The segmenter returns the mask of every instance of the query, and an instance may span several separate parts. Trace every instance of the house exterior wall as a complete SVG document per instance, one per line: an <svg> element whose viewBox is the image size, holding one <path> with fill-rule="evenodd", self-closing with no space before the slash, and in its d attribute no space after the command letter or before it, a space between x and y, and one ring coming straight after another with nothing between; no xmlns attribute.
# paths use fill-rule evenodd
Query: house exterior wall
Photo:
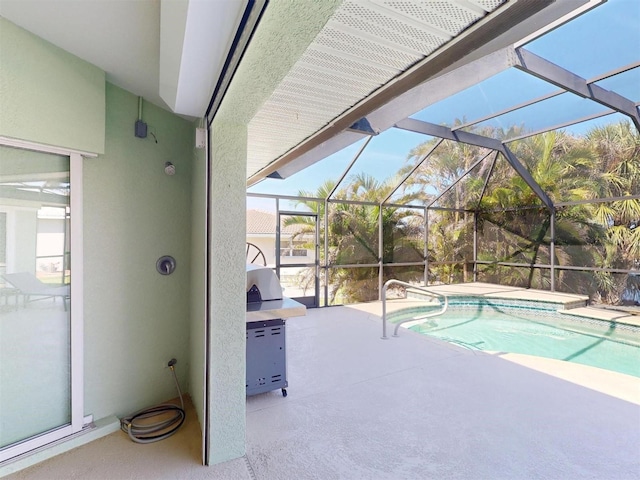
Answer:
<svg viewBox="0 0 640 480"><path fill-rule="evenodd" d="M246 229L244 218L246 207L245 189L246 181L247 134L246 125L229 124L222 121L214 121L211 130L211 171L212 175L209 218L211 223L211 236L209 242L211 275L210 280L210 320L209 367L208 430L210 436L207 455L210 465L242 456L245 452L246 399L246 323L246 293L245 245Z"/></svg>
<svg viewBox="0 0 640 480"><path fill-rule="evenodd" d="M245 290L246 282L245 252L246 232L246 177L248 125L255 114L325 24L341 0L329 0L321 2L300 2L278 1L271 2L264 14L214 120L211 135L212 183L210 222L212 233L208 247L211 253L211 337L209 347L211 354L210 396L206 407L209 412L209 449L207 457L208 465L245 455L245 398L246 332L245 328L246 300Z"/></svg>
<svg viewBox="0 0 640 480"><path fill-rule="evenodd" d="M104 72L0 18L0 134L34 142L99 153L97 158L84 160L83 177L84 205L84 258L72 260L84 264L85 413L98 419L113 415L118 417L177 396L166 362L173 357L178 359L177 371L181 385L188 388L191 245L191 192L194 128L192 123L153 105L145 104L143 119L158 139L134 137L134 124L138 115L138 97L106 82ZM159 276L155 268L157 258L169 254L177 259L177 270L170 276ZM163 172L166 160L176 165L176 174L170 177ZM35 245L31 249L31 270L34 262ZM35 229L35 211L31 216Z"/></svg>
<svg viewBox="0 0 640 480"><path fill-rule="evenodd" d="M199 301L190 288L190 265L198 262L198 251L192 256L191 219L198 212L191 212L193 124L151 105L144 107L144 120L159 140L135 138L132 129L137 116L137 97L105 82L104 72L0 19L2 50L0 58L0 135L102 154L84 162L84 211L85 411L99 418L111 415L121 416L175 395L168 371L163 368L169 358L177 357L180 382L186 384L190 343L197 346L202 327L190 333L189 328L198 324L198 314L188 310ZM244 455L245 431L245 227L247 124L327 21L341 0L318 2L271 2L218 112L212 131L212 183L209 249L211 253L210 359L211 363L208 404L209 464ZM178 264L175 274L163 278L155 272L155 259L164 254L174 255ZM164 161L172 161L178 170L173 178L163 174ZM197 361L197 352L191 351L191 361ZM6 45L14 50L6 57ZM200 376L194 369L191 379Z"/></svg>
<svg viewBox="0 0 640 480"><path fill-rule="evenodd" d="M173 356L178 360L177 371L182 385L186 386L189 367L189 333L191 241L191 171L194 131L191 123L151 104L145 104L143 118L157 138L157 145L151 136L144 139L134 137L134 124L138 114L137 96L107 83L106 151L97 158L85 160L84 175L85 372L85 410L99 418L113 414L120 416L177 396L166 364ZM172 255L178 263L175 272L167 277L156 273L156 260L163 255ZM170 161L176 166L176 174L170 177L164 173L164 163Z"/></svg>
<svg viewBox="0 0 640 480"><path fill-rule="evenodd" d="M105 148L105 74L102 70L39 38L0 16L0 129L0 135L94 153L103 153Z"/></svg>
<svg viewBox="0 0 640 480"><path fill-rule="evenodd" d="M246 241L253 244L257 247L263 252L267 265L271 267L275 267L275 235L269 236L255 236L247 233ZM248 258L247 261L251 260L251 258Z"/></svg>

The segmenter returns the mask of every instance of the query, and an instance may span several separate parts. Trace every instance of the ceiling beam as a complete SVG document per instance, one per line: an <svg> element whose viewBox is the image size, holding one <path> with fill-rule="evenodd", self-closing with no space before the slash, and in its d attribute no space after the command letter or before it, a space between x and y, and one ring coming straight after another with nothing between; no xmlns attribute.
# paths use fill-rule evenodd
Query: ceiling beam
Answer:
<svg viewBox="0 0 640 480"><path fill-rule="evenodd" d="M444 139L468 144L493 150L501 150L502 144L499 140L460 130L454 131L448 127L427 122L411 118L407 118L396 123L394 127L404 130L410 131Z"/></svg>
<svg viewBox="0 0 640 480"><path fill-rule="evenodd" d="M504 48L486 56L473 61L452 71L434 78L414 87L408 91L403 93L392 101L369 114L366 118L374 130L379 133L393 126L399 119L408 117L440 101L450 97L487 79L515 65L516 61L512 48Z"/></svg>
<svg viewBox="0 0 640 480"><path fill-rule="evenodd" d="M504 144L500 150L508 162L540 199L550 211L554 211L554 205L551 199L535 180L527 169L522 164L511 150Z"/></svg>
<svg viewBox="0 0 640 480"><path fill-rule="evenodd" d="M512 151L499 140L463 131L453 131L448 127L437 125L419 120L408 118L397 123L395 126L401 129L476 146L490 149L502 153L508 162L534 192L543 202L548 209L553 210L553 202L531 175L529 171L520 162Z"/></svg>
<svg viewBox="0 0 640 480"><path fill-rule="evenodd" d="M276 169L268 169L272 172L278 172L282 178L286 178L340 150L347 147L360 140L370 136L362 133L346 130L335 136L328 139L316 148L306 152L300 156L294 164L288 163L284 163ZM249 178L247 185L248 187L258 182L262 177L259 173Z"/></svg>
<svg viewBox="0 0 640 480"><path fill-rule="evenodd" d="M585 79L523 48L517 48L516 52L517 62L516 67L541 79L582 97L587 98L630 117L638 130L640 131L640 114L634 102L616 93L589 82Z"/></svg>

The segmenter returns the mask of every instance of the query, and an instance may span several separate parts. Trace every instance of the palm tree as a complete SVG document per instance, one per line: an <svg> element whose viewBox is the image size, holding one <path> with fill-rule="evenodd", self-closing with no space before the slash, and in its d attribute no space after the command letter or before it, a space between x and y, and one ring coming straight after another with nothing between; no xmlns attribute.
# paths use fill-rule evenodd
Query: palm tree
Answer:
<svg viewBox="0 0 640 480"><path fill-rule="evenodd" d="M420 247L422 216L410 210L396 207L381 207L380 202L390 193L399 180L394 176L382 182L367 174L358 174L348 178L345 186L335 191L331 202L318 204L318 213L323 219L327 208L328 225L321 225L321 235L328 227L328 258L324 259L324 251L320 256L323 263L336 267L327 270L327 281L331 287L330 302L342 301L346 303L368 301L378 299L378 267L351 267L339 268L340 265L377 264L379 260L379 222L382 215L383 239L382 259L384 263L404 261L408 258L419 261L423 258ZM327 180L314 192L300 191L297 196L306 197L326 198L335 186L335 181ZM296 224L302 226L298 235L309 233L308 217L288 217L286 225ZM310 208L316 205L315 201L299 200L297 204ZM393 276L393 272L385 269L386 277ZM365 204L348 203L343 201L368 202ZM406 196L401 202L409 201L411 196Z"/></svg>
<svg viewBox="0 0 640 480"><path fill-rule="evenodd" d="M595 180L595 198L603 198L612 197L617 199L611 202L590 204L591 216L597 224L604 228L606 235L604 267L627 269L640 267L640 191L640 133L628 120L618 123L595 128L586 134L586 139L599 163ZM617 303L621 297L627 278L615 280L611 274L600 274L600 296L609 303Z"/></svg>
<svg viewBox="0 0 640 480"><path fill-rule="evenodd" d="M587 134L587 139L601 164L596 193L599 198L613 197L622 198L607 204L598 204L593 211L595 220L604 227L608 227L608 234L612 243L617 246L623 257L618 257L618 263L623 265L640 256L640 238L636 228L628 228L636 224L640 218L640 156L640 134L628 120L620 123L595 128Z"/></svg>
<svg viewBox="0 0 640 480"><path fill-rule="evenodd" d="M564 202L612 197L623 197L610 203L582 203L558 209L556 217L556 259L558 265L595 266L614 268L629 268L640 253L640 229L630 227L638 225L640 217L640 165L638 133L628 121L591 130L583 139L561 132L551 132L510 143L510 147L527 168L535 180L554 202ZM520 214L506 209L533 207L541 204L519 177L511 174L494 183L482 200L485 220L489 219L499 226L504 239L509 236L505 231L511 232L511 247L503 254L502 261L524 261L523 254L533 263L549 263L548 237L549 216L539 209L520 210ZM592 298L602 298L613 303L621 288L608 273L587 274L560 270L560 288L591 293ZM502 281L516 281L518 274L509 279L502 268ZM490 252L501 252L494 244ZM527 286L531 286L532 276L530 272ZM493 175L500 174L500 169L495 169ZM502 212L488 213L502 208Z"/></svg>
<svg viewBox="0 0 640 480"><path fill-rule="evenodd" d="M549 236L550 216L542 202L528 185L502 157L492 161L493 156L488 157L474 168L461 180L457 179L487 153L485 149L445 141L433 152L407 184L415 189L415 185L434 186L441 191L457 182L447 193L439 198L430 212L430 250L434 259L459 262L468 265L472 255L471 251L473 228L471 211L479 212L479 227L485 234L480 240L480 259L515 262L525 264L550 263ZM593 171L596 160L590 149L573 137L562 132L551 132L510 143L510 147L545 192L555 201L583 200L588 193L594 190L595 179L582 173ZM556 220L556 240L560 246L558 258L561 263L584 265L595 261L591 256L598 252L585 252L569 246L581 244L583 238L602 237L602 230L591 223L587 206L577 206L558 212ZM532 286L536 269L532 267L527 270L514 268L494 268L501 281ZM496 138L511 138L524 132L523 126L515 126L505 130L485 128L477 133ZM438 279L445 281L469 280L469 274L458 277L454 270L455 266L444 264L435 269ZM410 159L415 159L434 148L435 140L416 146L409 154ZM535 284L540 287L547 287L550 279L541 277ZM486 180L488 189L480 199ZM491 178L485 179L490 170Z"/></svg>
<svg viewBox="0 0 640 480"><path fill-rule="evenodd" d="M527 276L522 268L496 268L502 282L530 287L549 288L550 280L545 270L536 270L533 264L550 264L550 234L551 214L526 182L504 161L492 172L499 177L497 181L492 180L488 189L480 204L480 224L484 226L487 222L494 227L493 236L501 241L484 249L494 255L495 260L531 264ZM594 189L593 179L581 172L590 172L595 166L596 161L591 151L577 139L563 132L549 132L510 143L509 147L524 165L538 185L555 202L581 200ZM592 223L585 204L557 210L555 226L556 262L561 265L589 265L600 264L603 252L597 249L581 249L586 239L603 239L602 229Z"/></svg>
<svg viewBox="0 0 640 480"><path fill-rule="evenodd" d="M427 205L440 192L450 189L436 201L429 212L429 259L442 261L433 270L437 280L449 282L469 279L468 267L472 257L473 213L478 213L480 232L480 259L528 264L528 268L495 267L497 282L547 288L550 279L532 265L550 263L550 213L526 182L517 174L504 158L488 156L486 149L444 141L440 144L403 184L402 197L393 204L419 200ZM556 210L556 264L570 266L594 266L628 269L640 260L640 135L629 121L593 129L584 137L577 137L561 131L542 134L509 143L511 149L554 203L581 201ZM383 263L421 259L420 239L423 234L423 218L409 209L379 205L399 180L395 178L381 182L369 175L361 174L350 178L348 184L335 192L331 202L318 206L322 218L327 204L329 245L327 265L376 264L379 260L379 219L383 226ZM362 301L377 297L377 271L376 267L329 269L329 283L334 286L331 300ZM605 272L594 274L560 270L560 289L586 292L612 303L619 296L621 283ZM411 148L406 166L397 177L402 178L437 144L435 139ZM525 130L521 125L504 130L484 129L478 133L496 138L512 138ZM335 182L327 181L311 196L325 198L335 188ZM614 201L588 203L583 200L614 197ZM308 217L288 221L303 225ZM299 192L299 196L310 196L309 192ZM372 202L365 205L347 201ZM468 170L468 176L458 180ZM385 269L386 278L392 274Z"/></svg>
<svg viewBox="0 0 640 480"><path fill-rule="evenodd" d="M429 213L429 256L432 264L430 281L449 283L457 281L470 281L472 273L472 261L473 215L469 212L476 208L484 184L484 180L491 167L490 150L481 147L444 140L433 152L432 150L440 140L432 139L414 147L408 154L406 167L402 173L410 171L417 161L421 160L430 152L426 159L407 180L403 186L406 191L413 191L426 205L436 198L435 192L447 192L439 198ZM467 176L458 181L474 164L477 164ZM488 130L483 130L483 134L489 134Z"/></svg>

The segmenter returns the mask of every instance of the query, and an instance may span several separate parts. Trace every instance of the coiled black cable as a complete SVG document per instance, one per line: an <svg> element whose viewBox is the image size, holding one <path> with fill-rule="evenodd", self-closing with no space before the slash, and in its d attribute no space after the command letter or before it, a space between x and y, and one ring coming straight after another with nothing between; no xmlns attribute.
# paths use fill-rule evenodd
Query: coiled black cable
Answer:
<svg viewBox="0 0 640 480"><path fill-rule="evenodd" d="M175 366L176 360L172 359L169 363L169 367L173 376L180 400L181 407L173 404L162 404L152 407L140 410L128 416L121 419L121 428L134 442L143 444L156 442L167 438L175 433L181 427L185 420L186 416L183 399L175 371ZM141 423L138 421L169 413L173 411L174 413L171 417L152 423L147 422Z"/></svg>

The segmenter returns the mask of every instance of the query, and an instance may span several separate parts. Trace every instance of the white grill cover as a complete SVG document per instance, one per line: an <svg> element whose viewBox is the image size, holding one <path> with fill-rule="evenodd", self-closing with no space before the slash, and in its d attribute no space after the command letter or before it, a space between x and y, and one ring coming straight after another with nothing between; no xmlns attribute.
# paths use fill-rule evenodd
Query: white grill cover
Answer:
<svg viewBox="0 0 640 480"><path fill-rule="evenodd" d="M278 300L283 298L281 285L278 278L275 273L271 268L252 264L246 264L246 291L249 291L253 285L256 285L260 292L263 301L274 300Z"/></svg>

